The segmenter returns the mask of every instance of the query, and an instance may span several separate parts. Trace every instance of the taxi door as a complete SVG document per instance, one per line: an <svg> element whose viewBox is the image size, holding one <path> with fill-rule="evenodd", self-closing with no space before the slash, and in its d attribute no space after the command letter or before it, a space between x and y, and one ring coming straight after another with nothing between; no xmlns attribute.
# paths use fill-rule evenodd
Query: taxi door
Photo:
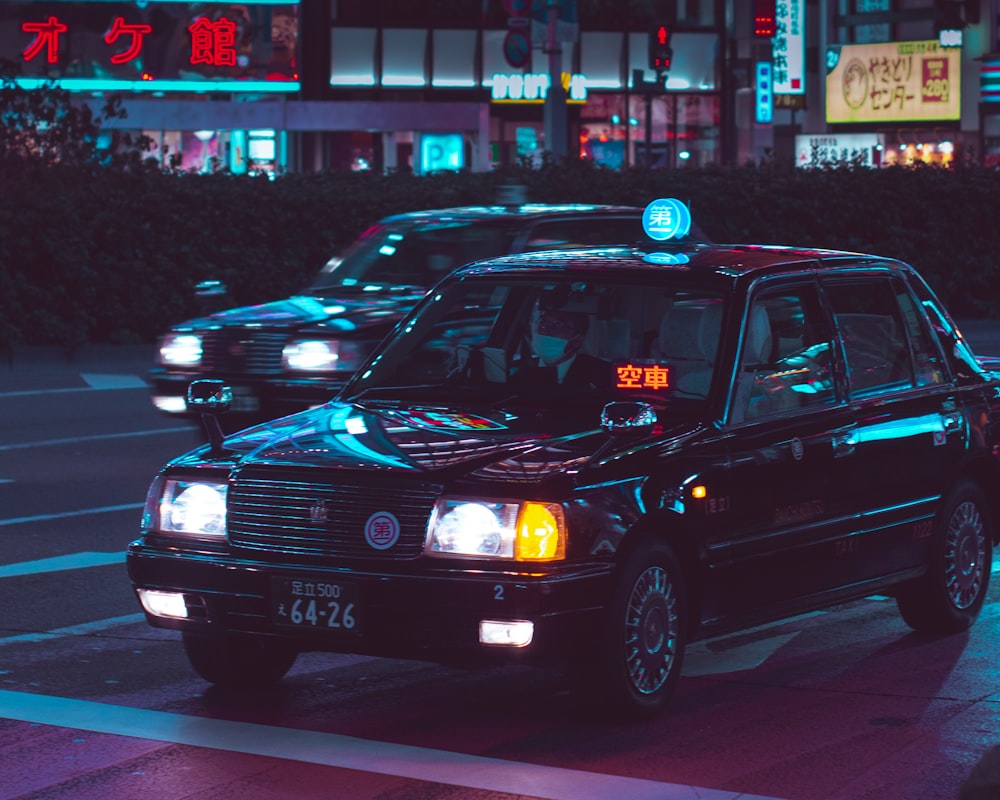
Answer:
<svg viewBox="0 0 1000 800"><path fill-rule="evenodd" d="M704 618L750 618L776 610L787 614L816 594L827 592L841 585L846 571L838 567L838 542L854 509L847 476L854 467L848 457L854 432L854 414L835 385L834 332L820 302L818 285L809 278L760 290L749 301L725 426L729 457L729 470L711 477L702 521L710 586ZM707 501L714 499L716 512Z"/></svg>
<svg viewBox="0 0 1000 800"><path fill-rule="evenodd" d="M918 304L902 281L884 271L865 274L823 277L822 289L830 306L842 345L854 430L844 445L844 461L853 467L845 477L858 520L853 531L838 544L846 581L863 583L925 564L935 511L963 459L968 443L969 420L957 386L948 378L942 354Z"/></svg>

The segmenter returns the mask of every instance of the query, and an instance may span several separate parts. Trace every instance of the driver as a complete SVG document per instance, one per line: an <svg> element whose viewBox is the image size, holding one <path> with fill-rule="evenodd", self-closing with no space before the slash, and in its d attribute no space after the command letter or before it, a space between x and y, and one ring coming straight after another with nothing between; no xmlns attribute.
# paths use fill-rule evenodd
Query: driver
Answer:
<svg viewBox="0 0 1000 800"><path fill-rule="evenodd" d="M527 363L515 372L513 379L523 385L542 386L567 385L597 389L613 386L612 368L609 363L580 352L588 330L588 318L586 314L558 309L536 307L533 311L530 326L530 356Z"/></svg>

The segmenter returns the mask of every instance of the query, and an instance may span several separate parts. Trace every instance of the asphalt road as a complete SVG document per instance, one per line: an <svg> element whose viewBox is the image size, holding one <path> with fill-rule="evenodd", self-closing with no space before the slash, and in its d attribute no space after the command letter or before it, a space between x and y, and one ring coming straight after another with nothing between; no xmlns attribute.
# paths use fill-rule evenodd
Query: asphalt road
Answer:
<svg viewBox="0 0 1000 800"><path fill-rule="evenodd" d="M512 668L467 672L425 663L314 654L303 656L279 691L272 694L224 692L200 682L187 665L177 635L147 627L126 580L123 548L135 536L146 485L161 463L198 441L196 429L153 412L142 377L152 352L145 348L88 349L69 362L59 352L21 351L0 368L0 608L6 611L0 623L0 800L179 800L356 798L360 800L497 800L501 798L723 800L752 797L792 800L955 800L960 783L988 746L1000 743L1000 580L994 582L982 617L970 633L944 638L919 637L903 625L891 600L877 597L692 646L675 701L665 715L641 725L608 725L578 709L559 675ZM976 349L1000 355L991 324L964 327Z"/></svg>

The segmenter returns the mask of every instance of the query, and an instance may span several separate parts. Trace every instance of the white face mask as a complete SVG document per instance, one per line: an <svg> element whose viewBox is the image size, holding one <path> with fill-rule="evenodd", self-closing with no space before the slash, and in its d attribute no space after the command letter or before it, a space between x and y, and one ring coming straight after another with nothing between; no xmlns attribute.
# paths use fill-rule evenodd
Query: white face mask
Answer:
<svg viewBox="0 0 1000 800"><path fill-rule="evenodd" d="M532 332L532 349L542 363L548 365L554 364L564 357L568 340L563 338L539 334L536 332Z"/></svg>

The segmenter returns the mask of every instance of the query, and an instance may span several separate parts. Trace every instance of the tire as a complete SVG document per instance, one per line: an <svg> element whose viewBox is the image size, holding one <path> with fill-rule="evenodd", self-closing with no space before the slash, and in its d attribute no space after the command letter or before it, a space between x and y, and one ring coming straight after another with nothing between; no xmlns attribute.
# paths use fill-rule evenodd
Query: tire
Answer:
<svg viewBox="0 0 1000 800"><path fill-rule="evenodd" d="M993 553L993 531L988 502L978 485L970 481L962 481L953 488L935 519L928 573L905 586L896 595L898 608L906 624L917 631L936 634L954 633L968 629L979 615L987 593Z"/></svg>
<svg viewBox="0 0 1000 800"><path fill-rule="evenodd" d="M625 562L608 607L599 640L601 648L594 661L583 673L587 697L598 702L604 712L618 719L640 719L652 717L664 709L673 693L680 675L687 638L687 608L685 584L679 562L670 545L658 542L646 542L639 545Z"/></svg>
<svg viewBox="0 0 1000 800"><path fill-rule="evenodd" d="M217 636L202 636L183 634L183 643L188 660L196 673L206 681L226 688L257 689L272 688L282 680L297 659L297 651L285 645L262 638Z"/></svg>

